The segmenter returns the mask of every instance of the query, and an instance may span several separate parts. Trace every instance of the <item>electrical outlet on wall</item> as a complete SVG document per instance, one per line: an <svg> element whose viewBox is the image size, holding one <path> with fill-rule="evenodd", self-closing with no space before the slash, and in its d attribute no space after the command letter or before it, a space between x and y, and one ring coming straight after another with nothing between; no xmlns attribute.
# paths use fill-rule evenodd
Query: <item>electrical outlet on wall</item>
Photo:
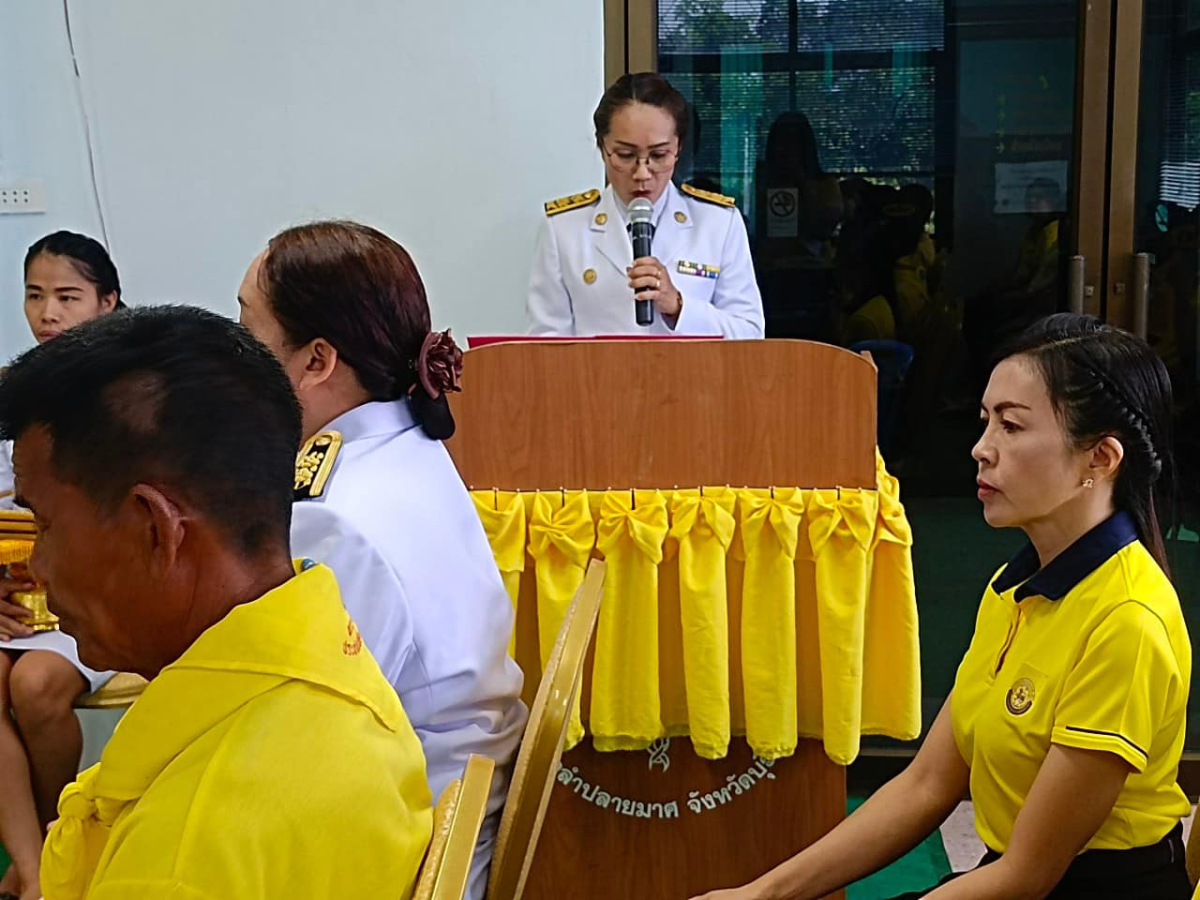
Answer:
<svg viewBox="0 0 1200 900"><path fill-rule="evenodd" d="M31 214L46 213L44 187L40 180L23 180L21 181L0 181L0 215L15 214Z"/></svg>

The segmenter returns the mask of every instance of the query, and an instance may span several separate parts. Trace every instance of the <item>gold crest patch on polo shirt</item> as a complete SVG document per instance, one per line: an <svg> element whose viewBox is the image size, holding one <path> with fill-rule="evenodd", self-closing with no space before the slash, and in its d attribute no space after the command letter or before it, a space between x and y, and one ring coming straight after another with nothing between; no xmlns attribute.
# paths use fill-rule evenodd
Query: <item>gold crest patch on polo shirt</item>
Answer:
<svg viewBox="0 0 1200 900"><path fill-rule="evenodd" d="M1006 707L1009 713L1016 715L1022 715L1032 708L1035 696L1035 686L1031 679L1024 677L1016 681L1009 690L1006 696Z"/></svg>
<svg viewBox="0 0 1200 900"><path fill-rule="evenodd" d="M336 431L326 431L316 435L304 444L297 457L294 485L294 501L306 500L321 496L331 473L342 444L342 435Z"/></svg>

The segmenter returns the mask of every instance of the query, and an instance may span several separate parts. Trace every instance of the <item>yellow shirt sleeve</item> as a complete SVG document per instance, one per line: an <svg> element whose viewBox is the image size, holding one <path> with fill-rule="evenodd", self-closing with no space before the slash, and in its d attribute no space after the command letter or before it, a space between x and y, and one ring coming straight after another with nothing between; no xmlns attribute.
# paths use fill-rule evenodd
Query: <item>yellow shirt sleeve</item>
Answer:
<svg viewBox="0 0 1200 900"><path fill-rule="evenodd" d="M1081 656L1066 681L1056 712L1051 742L1064 746L1111 752L1121 757L1137 772L1142 773L1148 764L1150 747L1170 703L1180 690L1186 690L1165 626L1151 610L1134 600L1118 606L1097 626L1088 639Z"/></svg>

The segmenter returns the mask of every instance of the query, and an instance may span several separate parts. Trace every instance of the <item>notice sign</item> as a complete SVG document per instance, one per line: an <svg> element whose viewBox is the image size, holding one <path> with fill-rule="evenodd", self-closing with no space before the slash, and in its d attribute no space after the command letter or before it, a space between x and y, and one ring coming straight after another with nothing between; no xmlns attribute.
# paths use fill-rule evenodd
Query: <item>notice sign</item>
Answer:
<svg viewBox="0 0 1200 900"><path fill-rule="evenodd" d="M1068 190L1068 160L1046 160L1032 162L995 164L995 214L1015 214L1065 212Z"/></svg>
<svg viewBox="0 0 1200 900"><path fill-rule="evenodd" d="M799 236L798 221L799 191L795 188L769 188L766 197L768 215L767 220L767 238L795 238Z"/></svg>

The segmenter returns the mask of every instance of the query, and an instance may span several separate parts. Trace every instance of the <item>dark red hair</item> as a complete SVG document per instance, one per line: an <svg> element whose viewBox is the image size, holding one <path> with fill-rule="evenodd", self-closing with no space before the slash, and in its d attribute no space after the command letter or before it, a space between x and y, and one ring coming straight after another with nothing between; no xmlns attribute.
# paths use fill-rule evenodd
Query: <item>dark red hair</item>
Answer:
<svg viewBox="0 0 1200 900"><path fill-rule="evenodd" d="M361 385L373 400L395 400L409 395L415 416L429 436L444 440L453 434L454 425L444 394L456 389L462 354L447 335L431 334L431 319L425 288L412 258L402 246L374 228L348 221L324 221L289 228L271 239L260 272L261 285L290 346L302 346L319 337L328 341L356 374Z"/></svg>

